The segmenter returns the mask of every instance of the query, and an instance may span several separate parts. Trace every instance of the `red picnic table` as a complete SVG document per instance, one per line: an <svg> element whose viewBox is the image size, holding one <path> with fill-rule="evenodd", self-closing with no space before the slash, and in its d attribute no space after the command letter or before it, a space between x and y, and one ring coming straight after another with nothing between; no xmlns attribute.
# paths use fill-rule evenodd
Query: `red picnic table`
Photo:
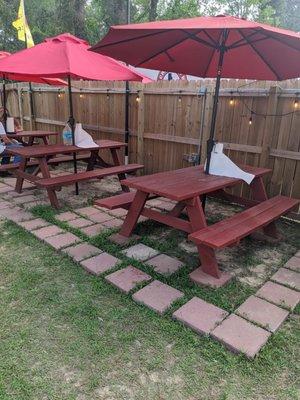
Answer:
<svg viewBox="0 0 300 400"><path fill-rule="evenodd" d="M137 191L99 200L94 203L111 209L121 207L129 210L119 233L119 239L128 238L132 233L140 216L142 215L156 221L188 233L190 239L194 241L197 245L201 266L190 274L191 279L200 284L206 284L216 287L223 285L231 278L230 274L220 271L214 250L239 242L239 240L255 230L263 228L265 234L276 237L277 233L275 225L272 221L296 206L300 201L282 196L278 196L268 200L262 177L271 171L269 169L247 166L240 166L245 171L256 175L250 186L252 193L252 200L244 199L227 193L225 189L241 183L240 179L205 174L202 166L198 166L127 179L121 183ZM249 208L229 218L208 227L205 214L202 207L201 198L205 195L226 198L234 201ZM147 207L147 200L154 195L175 201L174 208L168 213L160 212ZM188 220L180 218L180 214L186 208Z"/></svg>
<svg viewBox="0 0 300 400"><path fill-rule="evenodd" d="M124 179L126 173L134 173L139 169L143 168L143 165L135 164L121 165L121 160L119 150L127 145L125 143L109 140L98 140L96 143L98 147L83 148L71 145L58 144L56 145L50 145L30 146L7 149L7 153L11 155L18 155L22 157L22 161L15 171L17 177L15 189L19 194L22 190L23 182L27 180L35 184L39 187L46 189L52 207L59 208L58 201L55 190L60 190L61 186L71 185L75 183L92 179L101 179L107 176L113 175L117 175L120 180ZM76 158L87 162L87 167L85 172L72 173L58 176L51 176L49 166L54 164L56 165L62 162L70 161L74 153L79 156ZM113 160L113 164L106 163L99 154L99 150L109 150ZM26 171L27 165L35 165L38 167L30 173ZM128 191L127 187L122 185L123 191ZM36 175L41 172L42 177ZM95 169L95 167L102 167L100 168Z"/></svg>
<svg viewBox="0 0 300 400"><path fill-rule="evenodd" d="M49 131L51 132L40 130L36 130L32 131L22 131L15 133L9 133L7 134L8 138L13 139L19 140L21 139L23 143L23 138L27 138L29 140L25 143L29 146L33 145L35 141L35 139L41 139L45 145L49 145L49 137L52 136L57 136L59 132Z"/></svg>

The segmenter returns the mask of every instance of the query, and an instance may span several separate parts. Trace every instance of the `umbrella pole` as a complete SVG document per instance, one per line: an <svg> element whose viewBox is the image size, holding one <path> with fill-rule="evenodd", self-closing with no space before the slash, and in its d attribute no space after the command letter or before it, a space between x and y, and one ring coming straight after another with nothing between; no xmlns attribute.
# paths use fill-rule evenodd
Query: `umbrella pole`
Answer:
<svg viewBox="0 0 300 400"><path fill-rule="evenodd" d="M6 104L7 100L6 91L6 85L5 78L3 75L3 123L5 131L6 131L7 125L7 117Z"/></svg>
<svg viewBox="0 0 300 400"><path fill-rule="evenodd" d="M68 84L69 104L69 121L68 121L71 127L72 133L72 142L74 146L75 144L75 121L73 113L73 106L72 95L71 82L71 78L69 74L68 77ZM73 153L73 161L74 173L77 174L77 164L76 153ZM77 196L79 193L78 186L78 182L76 182L75 187L75 192Z"/></svg>

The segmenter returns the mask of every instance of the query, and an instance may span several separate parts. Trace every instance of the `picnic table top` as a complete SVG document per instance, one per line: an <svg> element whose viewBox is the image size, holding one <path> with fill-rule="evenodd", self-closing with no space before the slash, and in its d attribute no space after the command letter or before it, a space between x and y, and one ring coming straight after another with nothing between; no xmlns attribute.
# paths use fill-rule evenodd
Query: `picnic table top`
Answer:
<svg viewBox="0 0 300 400"><path fill-rule="evenodd" d="M239 179L205 174L203 166L196 166L170 171L157 173L149 175L131 178L122 180L122 184L134 189L143 191L143 192L156 194L176 201L180 201L192 198L204 194L212 192L232 186L243 181ZM245 171L253 174L257 177L262 176L272 171L269 169L249 166L247 165L239 165Z"/></svg>
<svg viewBox="0 0 300 400"><path fill-rule="evenodd" d="M10 138L31 137L37 137L42 138L40 137L57 136L58 134L58 132L51 131L33 130L35 131L22 131L15 133L7 133L7 136Z"/></svg>
<svg viewBox="0 0 300 400"><path fill-rule="evenodd" d="M125 147L126 143L110 140L98 140L94 142L99 145L99 148L95 147L85 148L81 148L76 146L70 145L59 144L47 145L31 146L12 148L7 148L7 153L14 155L19 155L26 158L41 158L58 154L78 153L83 152L94 150L109 149L115 149Z"/></svg>

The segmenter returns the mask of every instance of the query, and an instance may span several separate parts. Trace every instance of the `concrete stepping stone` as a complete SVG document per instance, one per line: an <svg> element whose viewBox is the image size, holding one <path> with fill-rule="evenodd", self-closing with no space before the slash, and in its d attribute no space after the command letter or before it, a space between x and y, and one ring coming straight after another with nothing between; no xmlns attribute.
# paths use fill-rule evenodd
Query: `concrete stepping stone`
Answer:
<svg viewBox="0 0 300 400"><path fill-rule="evenodd" d="M33 234L38 238L42 240L43 240L48 237L54 236L64 232L62 229L55 225L51 225L35 230L33 230L32 233Z"/></svg>
<svg viewBox="0 0 300 400"><path fill-rule="evenodd" d="M249 358L254 358L266 343L271 334L271 333L257 326L234 314L232 314L227 318L210 333L212 337L223 344L230 350L238 353L240 352L245 354Z"/></svg>
<svg viewBox="0 0 300 400"><path fill-rule="evenodd" d="M195 283L198 285L203 286L208 286L214 288L218 288L223 286L228 282L230 281L232 277L230 273L226 272L223 271L220 278L216 278L204 272L203 271L201 267L199 267L193 271L189 274L190 279Z"/></svg>
<svg viewBox="0 0 300 400"><path fill-rule="evenodd" d="M255 295L279 306L287 308L292 311L296 306L300 300L300 293L294 290L290 289L286 287L270 281L268 281L259 289Z"/></svg>
<svg viewBox="0 0 300 400"><path fill-rule="evenodd" d="M118 209L111 210L107 210L107 212L111 215L115 217L121 218L125 218L128 212L128 210L122 208L118 208Z"/></svg>
<svg viewBox="0 0 300 400"><path fill-rule="evenodd" d="M56 219L60 221L65 222L76 219L77 217L78 219L78 215L72 212L68 211L69 212L65 212L60 214L55 217Z"/></svg>
<svg viewBox="0 0 300 400"><path fill-rule="evenodd" d="M160 254L146 261L146 264L154 268L155 272L159 273L163 275L170 275L178 271L183 265L181 261L176 258L171 257L165 254Z"/></svg>
<svg viewBox="0 0 300 400"><path fill-rule="evenodd" d="M140 243L123 250L122 251L123 254L130 258L141 261L145 261L159 254L160 253L156 250L150 247Z"/></svg>
<svg viewBox="0 0 300 400"><path fill-rule="evenodd" d="M131 235L130 237L126 237L117 233L113 234L109 237L109 239L110 241L118 245L123 246L127 245L131 242L135 240L139 240L140 238L140 236L136 235Z"/></svg>
<svg viewBox="0 0 300 400"><path fill-rule="evenodd" d="M79 209L73 210L77 213L87 217L91 216L91 215L99 213L99 209L98 209L94 207L90 206L88 207L84 207Z"/></svg>
<svg viewBox="0 0 300 400"><path fill-rule="evenodd" d="M254 296L250 296L243 304L241 304L235 312L238 315L268 330L273 333L276 331L289 315L288 311L283 309L260 298Z"/></svg>
<svg viewBox="0 0 300 400"><path fill-rule="evenodd" d="M99 275L106 272L107 271L113 269L120 261L119 259L105 252L93 257L80 262L80 263L84 268L87 271L95 275Z"/></svg>
<svg viewBox="0 0 300 400"><path fill-rule="evenodd" d="M101 224L107 229L114 228L120 228L123 224L124 221L120 219L114 218L107 221L105 221Z"/></svg>
<svg viewBox="0 0 300 400"><path fill-rule="evenodd" d="M12 186L8 186L7 185L0 187L0 194L2 194L14 191L14 188Z"/></svg>
<svg viewBox="0 0 300 400"><path fill-rule="evenodd" d="M105 279L120 290L126 293L128 293L133 289L140 283L151 280L151 276L136 268L132 266L127 266L129 267L124 268L106 276Z"/></svg>
<svg viewBox="0 0 300 400"><path fill-rule="evenodd" d="M0 215L16 223L20 222L25 221L31 220L35 218L32 214L26 211L23 211L21 208L17 207L14 207L10 208L4 208L0 210Z"/></svg>
<svg viewBox="0 0 300 400"><path fill-rule="evenodd" d="M43 240L53 247L54 249L59 250L63 248L71 245L81 241L81 239L71 233L67 232L68 233L64 233L53 236L48 237Z"/></svg>
<svg viewBox="0 0 300 400"><path fill-rule="evenodd" d="M295 255L296 257L300 258L300 249Z"/></svg>
<svg viewBox="0 0 300 400"><path fill-rule="evenodd" d="M76 261L81 261L84 259L89 258L92 256L102 253L102 250L94 246L87 243L80 243L80 244L63 249L62 251L67 254L71 257Z"/></svg>
<svg viewBox="0 0 300 400"><path fill-rule="evenodd" d="M105 228L100 224L93 224L93 225L80 229L80 231L89 237L93 237L99 235Z"/></svg>
<svg viewBox="0 0 300 400"><path fill-rule="evenodd" d="M23 205L21 204L28 203L34 201L36 201L36 196L35 196L31 194L27 194L29 195L25 195L21 197L17 197L13 199L13 201L14 203L19 205L19 204Z"/></svg>
<svg viewBox="0 0 300 400"><path fill-rule="evenodd" d="M96 211L98 212L88 216L88 218L92 221L96 223L102 223L112 219L114 219L114 217L110 215L105 213L98 210Z"/></svg>
<svg viewBox="0 0 300 400"><path fill-rule="evenodd" d="M300 291L300 274L294 271L284 268L280 268L270 279L274 281L290 287L299 291Z"/></svg>
<svg viewBox="0 0 300 400"><path fill-rule="evenodd" d="M286 268L293 270L297 272L300 272L300 257L295 256L291 258L290 258L286 264L283 266Z"/></svg>
<svg viewBox="0 0 300 400"><path fill-rule="evenodd" d="M185 325L194 330L200 334L208 334L228 316L228 312L217 307L212 304L206 302L198 297L194 297L180 308L173 313L173 317L181 322Z"/></svg>
<svg viewBox="0 0 300 400"><path fill-rule="evenodd" d="M170 308L173 302L184 296L184 293L176 289L157 280L156 280L151 283L133 294L133 299L137 302L142 304L159 313L159 314L163 314L168 308Z"/></svg>
<svg viewBox="0 0 300 400"><path fill-rule="evenodd" d="M11 207L11 203L7 201L3 200L1 201L0 202L0 210L2 209Z"/></svg>
<svg viewBox="0 0 300 400"><path fill-rule="evenodd" d="M69 225L74 228L81 228L89 226L95 223L87 219L83 218L80 217L73 220L68 221L68 225Z"/></svg>
<svg viewBox="0 0 300 400"><path fill-rule="evenodd" d="M20 222L19 225L23 227L25 229L29 231L35 230L39 228L45 227L50 225L49 222L46 221L40 218L38 218L28 221Z"/></svg>

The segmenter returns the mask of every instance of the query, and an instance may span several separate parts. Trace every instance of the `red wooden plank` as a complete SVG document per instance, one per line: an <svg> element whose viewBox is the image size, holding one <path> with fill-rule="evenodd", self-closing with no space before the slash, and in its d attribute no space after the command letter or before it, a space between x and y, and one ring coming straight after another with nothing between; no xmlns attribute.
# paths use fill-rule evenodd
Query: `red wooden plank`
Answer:
<svg viewBox="0 0 300 400"><path fill-rule="evenodd" d="M41 138L39 137L57 136L58 134L58 132L50 131L51 132L46 131L39 130L35 131L23 131L16 133L7 133L7 136L10 138L16 139L20 138L29 137L34 137Z"/></svg>
<svg viewBox="0 0 300 400"><path fill-rule="evenodd" d="M131 192L127 193L123 193L119 195L108 197L109 198L99 199L95 200L94 203L95 205L107 208L111 210L118 208L122 208L130 205L132 202L134 198L136 193L134 192Z"/></svg>
<svg viewBox="0 0 300 400"><path fill-rule="evenodd" d="M90 171L81 172L76 174L72 174L60 176L39 179L36 183L38 187L39 186L47 188L50 187L57 187L61 186L70 185L74 183L91 179L96 178L102 178L107 176L114 175L121 173L126 173L133 172L139 169L143 168L143 165L135 164L130 164L128 165L124 165L106 168L101 170L97 169Z"/></svg>
<svg viewBox="0 0 300 400"><path fill-rule="evenodd" d="M214 248L221 248L229 245L248 235L254 231L267 225L296 206L300 201L296 199L292 199L284 196L276 196L257 205L232 217L190 235L189 238L196 243L201 243Z"/></svg>

